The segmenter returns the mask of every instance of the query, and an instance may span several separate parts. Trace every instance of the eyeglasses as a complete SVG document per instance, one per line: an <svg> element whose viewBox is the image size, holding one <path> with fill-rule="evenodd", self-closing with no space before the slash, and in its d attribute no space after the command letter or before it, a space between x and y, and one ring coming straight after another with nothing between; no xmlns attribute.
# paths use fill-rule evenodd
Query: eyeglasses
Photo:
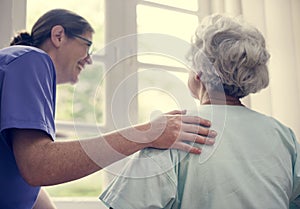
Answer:
<svg viewBox="0 0 300 209"><path fill-rule="evenodd" d="M91 48L92 44L92 41L89 40L79 35L73 34L72 33L73 36L82 40L85 41L87 46L88 46L87 55L90 56L91 56L93 52L93 48Z"/></svg>

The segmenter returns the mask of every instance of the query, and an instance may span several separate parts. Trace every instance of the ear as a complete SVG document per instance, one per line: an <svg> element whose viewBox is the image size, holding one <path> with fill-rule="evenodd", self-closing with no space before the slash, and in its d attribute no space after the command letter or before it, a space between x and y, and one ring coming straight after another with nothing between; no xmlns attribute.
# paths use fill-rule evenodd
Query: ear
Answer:
<svg viewBox="0 0 300 209"><path fill-rule="evenodd" d="M198 81L200 81L200 80L202 73L200 71L199 73L195 73L194 79Z"/></svg>
<svg viewBox="0 0 300 209"><path fill-rule="evenodd" d="M53 27L52 26L51 33L51 40L54 46L58 48L60 47L62 43L66 36L65 33L64 29L61 25L57 25Z"/></svg>

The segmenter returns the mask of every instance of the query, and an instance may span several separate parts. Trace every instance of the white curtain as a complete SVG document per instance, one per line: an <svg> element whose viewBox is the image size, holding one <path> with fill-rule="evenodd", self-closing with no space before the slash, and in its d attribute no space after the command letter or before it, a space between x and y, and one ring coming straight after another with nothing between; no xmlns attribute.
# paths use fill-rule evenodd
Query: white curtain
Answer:
<svg viewBox="0 0 300 209"><path fill-rule="evenodd" d="M244 99L245 104L255 110L274 117L292 129L300 142L300 25L298 21L300 18L300 0L211 0L211 13L217 12L226 13L232 15L242 15L246 21L257 27L264 35L266 39L267 46L271 55L269 65L270 83L269 87L263 90L257 94L251 95Z"/></svg>

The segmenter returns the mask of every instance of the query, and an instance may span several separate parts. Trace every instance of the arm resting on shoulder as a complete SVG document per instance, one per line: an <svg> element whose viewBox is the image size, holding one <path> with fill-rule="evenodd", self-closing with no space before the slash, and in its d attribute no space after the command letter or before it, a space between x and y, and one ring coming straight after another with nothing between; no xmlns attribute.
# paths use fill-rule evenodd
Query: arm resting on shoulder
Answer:
<svg viewBox="0 0 300 209"><path fill-rule="evenodd" d="M163 149L174 148L194 153L200 153L199 149L183 142L188 141L194 141L197 143L206 143L206 135L215 135L206 128L199 126L199 124L209 125L209 122L198 117L191 116L171 115L164 115L151 122L108 133L95 138L70 141L53 141L44 131L31 129L10 129L9 133L13 143L13 149L16 161L20 171L25 180L30 184L34 186L39 186L52 185L67 182L81 178L97 171L137 151L147 147L151 147Z"/></svg>

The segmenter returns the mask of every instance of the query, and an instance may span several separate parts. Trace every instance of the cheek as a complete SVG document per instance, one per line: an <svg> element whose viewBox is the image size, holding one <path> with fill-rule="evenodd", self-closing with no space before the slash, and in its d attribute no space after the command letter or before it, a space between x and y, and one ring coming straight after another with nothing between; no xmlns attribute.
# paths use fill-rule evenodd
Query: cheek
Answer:
<svg viewBox="0 0 300 209"><path fill-rule="evenodd" d="M87 53L85 49L84 51L80 53L78 57L78 61L85 59L87 57Z"/></svg>
<svg viewBox="0 0 300 209"><path fill-rule="evenodd" d="M88 49L84 46L82 46L78 49L77 54L78 61L83 59L87 57L87 51Z"/></svg>
<svg viewBox="0 0 300 209"><path fill-rule="evenodd" d="M191 92L193 97L198 98L199 89L200 87L200 83L199 81L195 79L195 74L190 74L189 77L188 82L188 86Z"/></svg>
<svg viewBox="0 0 300 209"><path fill-rule="evenodd" d="M84 47L80 46L82 47L79 47L71 49L72 50L68 53L72 53L73 62L77 62L76 63L83 59L87 56L87 53Z"/></svg>
<svg viewBox="0 0 300 209"><path fill-rule="evenodd" d="M189 77L188 82L188 86L193 95L195 94L195 85L193 79L190 78L192 77Z"/></svg>

